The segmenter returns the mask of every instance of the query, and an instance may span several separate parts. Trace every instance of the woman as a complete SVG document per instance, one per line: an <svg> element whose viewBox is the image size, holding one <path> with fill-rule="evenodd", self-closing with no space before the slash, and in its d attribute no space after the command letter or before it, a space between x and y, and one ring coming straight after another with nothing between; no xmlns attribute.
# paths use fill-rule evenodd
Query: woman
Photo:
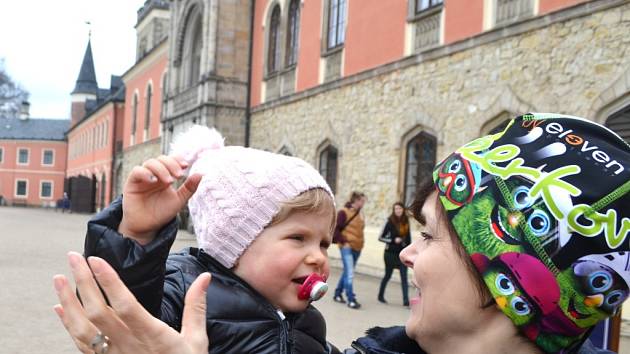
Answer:
<svg viewBox="0 0 630 354"><path fill-rule="evenodd" d="M630 280L630 246L627 239L630 229L630 146L606 127L578 118L547 114L527 114L512 121L504 132L475 140L461 148L441 162L434 171L433 184L419 193L412 208L414 218L425 225L420 238L401 252L401 261L414 270L413 282L418 292L410 301L410 315L404 327L372 328L366 336L357 340L347 352L376 353L606 353L593 347L587 339L591 329L599 322L616 313L627 296ZM92 322L107 335L105 324L115 321L115 310L92 315ZM72 313L78 320L63 322L71 324L85 318L78 307ZM138 322L133 319L124 321L127 325L138 326ZM79 334L66 326L76 340ZM73 292L63 292L69 297L74 297ZM91 294L101 296L95 289ZM185 338L177 337L184 344Z"/></svg>
<svg viewBox="0 0 630 354"><path fill-rule="evenodd" d="M409 221L404 207L401 202L396 202L392 207L392 212L387 221L383 231L379 238L380 241L385 243L384 259L385 265L385 273L380 285L378 297L378 301L382 303L387 303L384 296L387 284L390 279L394 269L398 269L400 272L403 300L403 306L409 306L408 296L407 267L401 261L399 256L402 249L409 245L411 241Z"/></svg>
<svg viewBox="0 0 630 354"><path fill-rule="evenodd" d="M343 291L347 294L347 306L352 309L358 309L362 306L356 299L353 289L354 270L364 244L364 236L363 234L365 223L361 210L367 200L365 194L360 192L352 192L349 200L341 210L337 213L337 224L335 230L335 238L334 242L338 244L340 252L343 267L343 271L341 275L336 288L333 300L340 303L346 303L346 301L343 297Z"/></svg>

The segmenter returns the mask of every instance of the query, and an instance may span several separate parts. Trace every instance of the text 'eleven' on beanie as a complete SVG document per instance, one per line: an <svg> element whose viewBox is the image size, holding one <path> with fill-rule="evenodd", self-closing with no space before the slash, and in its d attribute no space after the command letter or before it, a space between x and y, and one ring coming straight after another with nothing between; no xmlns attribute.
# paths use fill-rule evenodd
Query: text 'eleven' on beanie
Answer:
<svg viewBox="0 0 630 354"><path fill-rule="evenodd" d="M319 172L306 162L298 158L239 146L224 146L223 139L217 131L204 126L194 125L189 130L175 138L171 146L171 154L183 157L189 164L189 174L199 174L203 175L197 190L190 199L188 204L195 231L198 246L227 268L232 268L237 260L280 210L282 204L309 190L319 188L323 189L334 199L332 191Z"/></svg>
<svg viewBox="0 0 630 354"><path fill-rule="evenodd" d="M433 173L433 180L449 219L499 307L527 337L547 353L558 353L579 346L596 323L616 313L628 295L630 280L630 154L630 146L616 134L607 128L584 119L561 114L525 114L513 120L503 132L479 138L465 145L438 164Z"/></svg>

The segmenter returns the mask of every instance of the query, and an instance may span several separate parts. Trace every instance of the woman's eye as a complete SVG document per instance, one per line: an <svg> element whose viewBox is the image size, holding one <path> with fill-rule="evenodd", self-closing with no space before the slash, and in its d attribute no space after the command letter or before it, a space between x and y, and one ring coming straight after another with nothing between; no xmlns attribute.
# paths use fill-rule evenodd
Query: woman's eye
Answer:
<svg viewBox="0 0 630 354"><path fill-rule="evenodd" d="M495 285L499 293L503 295L509 295L513 294L515 290L514 286L511 281L505 274L501 273L499 273L495 281Z"/></svg>
<svg viewBox="0 0 630 354"><path fill-rule="evenodd" d="M429 240L433 239L433 236L430 235L424 232L421 232L420 235L425 241L429 241Z"/></svg>

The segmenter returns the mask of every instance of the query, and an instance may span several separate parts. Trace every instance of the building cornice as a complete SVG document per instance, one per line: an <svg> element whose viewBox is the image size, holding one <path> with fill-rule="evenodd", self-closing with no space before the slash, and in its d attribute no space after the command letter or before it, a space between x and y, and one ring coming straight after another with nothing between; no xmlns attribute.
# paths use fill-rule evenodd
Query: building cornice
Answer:
<svg viewBox="0 0 630 354"><path fill-rule="evenodd" d="M109 100L105 102L93 112L88 116L83 119L73 126L65 133L65 134L67 138L69 134L75 130L88 122L92 121L94 117L96 117L102 113L104 113L103 111L111 105L114 105L113 109L115 109L115 105L118 101Z"/></svg>
<svg viewBox="0 0 630 354"><path fill-rule="evenodd" d="M157 45L148 52L142 59L137 62L131 67L122 75L122 79L126 87L128 82L134 79L138 75L142 73L149 67L159 60L161 60L163 55L167 57L168 51L168 37L166 37Z"/></svg>
<svg viewBox="0 0 630 354"><path fill-rule="evenodd" d="M495 42L504 39L544 28L557 23L568 21L591 15L596 13L627 4L629 0L595 0L577 5L547 14L526 19L494 28L463 40L429 49L400 59L396 61L373 68L289 95L280 97L270 101L252 107L252 113L256 113L301 100L332 90L355 84L359 82L384 75L426 62L448 56L477 47Z"/></svg>

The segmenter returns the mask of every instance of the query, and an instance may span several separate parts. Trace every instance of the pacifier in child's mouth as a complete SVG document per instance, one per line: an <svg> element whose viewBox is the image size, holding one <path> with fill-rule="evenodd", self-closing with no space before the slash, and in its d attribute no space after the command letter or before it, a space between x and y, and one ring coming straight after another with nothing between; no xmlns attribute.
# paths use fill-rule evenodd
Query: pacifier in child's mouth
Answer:
<svg viewBox="0 0 630 354"><path fill-rule="evenodd" d="M298 299L303 300L317 301L324 296L328 289L328 286L325 279L320 275L316 273L311 273L306 279L299 288L298 293Z"/></svg>

